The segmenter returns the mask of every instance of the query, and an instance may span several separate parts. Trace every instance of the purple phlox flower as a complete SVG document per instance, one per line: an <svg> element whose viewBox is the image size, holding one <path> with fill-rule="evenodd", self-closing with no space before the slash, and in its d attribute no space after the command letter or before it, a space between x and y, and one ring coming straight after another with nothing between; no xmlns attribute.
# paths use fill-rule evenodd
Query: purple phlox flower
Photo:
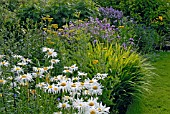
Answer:
<svg viewBox="0 0 170 114"><path fill-rule="evenodd" d="M129 41L133 42L135 40L133 38L129 38Z"/></svg>

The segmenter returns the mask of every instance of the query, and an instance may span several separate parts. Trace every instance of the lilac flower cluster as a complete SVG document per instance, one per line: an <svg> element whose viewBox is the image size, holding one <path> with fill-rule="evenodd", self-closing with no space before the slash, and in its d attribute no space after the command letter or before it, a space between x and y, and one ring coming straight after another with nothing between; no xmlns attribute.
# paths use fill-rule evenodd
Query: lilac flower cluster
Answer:
<svg viewBox="0 0 170 114"><path fill-rule="evenodd" d="M107 8L101 7L100 6L99 11L102 15L103 16L105 17L103 18L108 18L121 19L123 16L123 12L118 10L113 9L112 7L109 8L105 7Z"/></svg>

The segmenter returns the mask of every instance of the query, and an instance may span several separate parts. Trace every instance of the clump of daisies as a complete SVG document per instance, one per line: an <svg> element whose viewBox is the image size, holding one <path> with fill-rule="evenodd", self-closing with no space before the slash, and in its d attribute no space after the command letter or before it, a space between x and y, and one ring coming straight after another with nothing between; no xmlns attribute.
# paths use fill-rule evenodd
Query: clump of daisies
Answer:
<svg viewBox="0 0 170 114"><path fill-rule="evenodd" d="M13 58L17 61L15 65L10 65L10 63L4 59L6 55L0 55L0 68L2 67L6 67L11 66L10 72L14 75L10 76L4 77L0 79L0 84L6 84L8 80L12 82L10 83L9 83L11 88L15 88L18 87L18 91L21 93L19 94L23 93L20 86L22 86L26 87L28 91L27 96L28 100L31 95L35 96L34 97L34 101L37 97L38 100L42 100L43 101L43 98L48 98L42 96L53 96L54 99L60 99L56 102L55 100L54 102L57 103L54 114L58 113L58 114L71 110L72 113L77 114L108 114L109 112L110 107L106 107L106 105L103 105L101 101L98 101L98 95L102 95L102 91L103 87L100 82L100 80L105 80L103 79L107 77L107 74L105 74L97 73L92 79L88 78L88 74L84 72L79 71L77 66L75 64L71 66L64 66L63 70L60 75L55 76L53 75L55 71L56 63L57 65L60 61L57 57L57 52L53 49L45 47L43 47L41 52L44 52L44 56L45 62L42 66L32 66L36 64L34 63L33 63L31 59L25 58L23 56L19 55L13 55ZM28 66L32 65L31 69L26 66ZM44 105L47 106L49 105Z"/></svg>

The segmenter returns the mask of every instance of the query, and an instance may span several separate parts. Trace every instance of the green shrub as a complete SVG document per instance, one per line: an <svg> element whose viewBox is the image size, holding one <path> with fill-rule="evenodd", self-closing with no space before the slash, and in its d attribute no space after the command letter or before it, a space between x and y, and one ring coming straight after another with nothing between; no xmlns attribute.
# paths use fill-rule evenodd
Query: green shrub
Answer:
<svg viewBox="0 0 170 114"><path fill-rule="evenodd" d="M16 11L19 18L24 21L27 19L25 18L30 18L34 20L36 22L40 22L42 17L49 15L52 19L53 17L52 23L57 23L60 27L65 24L76 19L84 19L92 16L93 17L98 15L98 10L94 3L94 2L87 0L84 1L80 0L72 0L74 1L66 0L62 0L58 1L54 0L45 1L47 2L41 0L37 0L36 2L31 1L20 6L19 10Z"/></svg>

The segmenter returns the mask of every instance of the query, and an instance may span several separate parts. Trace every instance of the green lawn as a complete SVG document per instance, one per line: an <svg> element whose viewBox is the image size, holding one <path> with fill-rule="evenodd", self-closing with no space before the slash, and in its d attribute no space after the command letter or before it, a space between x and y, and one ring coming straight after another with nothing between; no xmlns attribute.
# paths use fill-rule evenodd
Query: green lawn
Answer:
<svg viewBox="0 0 170 114"><path fill-rule="evenodd" d="M137 100L130 106L128 112L127 110L127 114L170 114L170 52L161 52L152 57L152 63L155 68L157 68L153 71L159 75L159 76L154 77L151 81L152 83L150 88L152 93L146 94L146 96L139 100Z"/></svg>

